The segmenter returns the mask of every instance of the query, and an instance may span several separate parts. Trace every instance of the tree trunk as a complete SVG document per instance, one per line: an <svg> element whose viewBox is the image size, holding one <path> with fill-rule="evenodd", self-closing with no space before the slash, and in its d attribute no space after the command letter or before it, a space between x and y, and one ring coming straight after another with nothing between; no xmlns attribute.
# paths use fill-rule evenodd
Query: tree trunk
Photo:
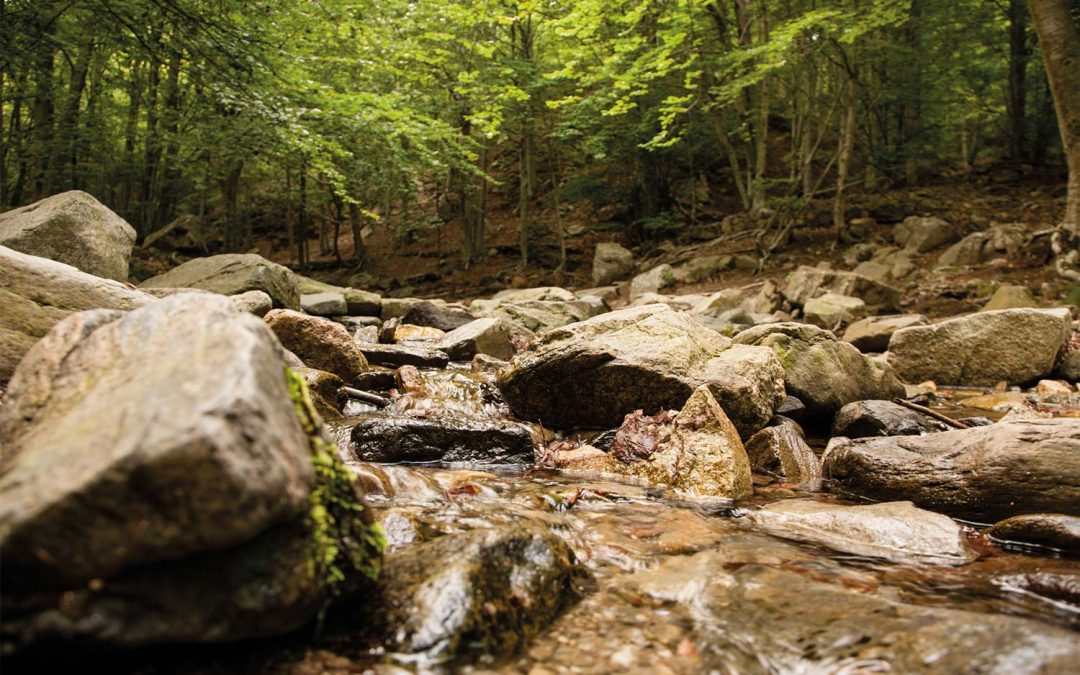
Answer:
<svg viewBox="0 0 1080 675"><path fill-rule="evenodd" d="M307 164L306 159L302 162L299 177L299 188L300 194L298 220L296 231L297 239L297 259L298 265L301 270L306 270L308 262L307 249L307 238L308 234L307 223Z"/></svg>
<svg viewBox="0 0 1080 675"><path fill-rule="evenodd" d="M1026 100L1027 96L1026 75L1029 54L1027 35L1027 27L1028 13L1023 0L1009 0L1008 16L1010 40L1008 82L1006 107L1009 120L1009 157L1014 162L1023 162L1026 157Z"/></svg>
<svg viewBox="0 0 1080 675"><path fill-rule="evenodd" d="M839 242L846 226L846 190L851 158L853 153L856 124L858 97L857 82L854 75L850 73L848 84L848 100L843 119L839 152L838 153L836 189L833 206L833 219L836 241Z"/></svg>
<svg viewBox="0 0 1080 675"><path fill-rule="evenodd" d="M160 140L158 126L158 93L160 81L160 61L153 55L149 64L148 77L148 96L146 106L146 131L140 193L140 217L137 222L138 240L141 241L155 229L154 225L153 190L160 152ZM160 33L156 33L152 39L155 44L159 41Z"/></svg>
<svg viewBox="0 0 1080 675"><path fill-rule="evenodd" d="M1056 110L1063 147L1068 166L1068 188L1066 208L1061 224L1075 236L1080 236L1080 32L1076 18L1072 16L1069 0L1028 0L1032 13Z"/></svg>
<svg viewBox="0 0 1080 675"><path fill-rule="evenodd" d="M35 62L35 90L34 101L31 112L32 126L31 144L29 152L32 164L31 177L31 195L33 199L39 199L45 196L46 182L49 171L49 160L52 154L54 115L53 86L54 52L51 35L42 35Z"/></svg>
<svg viewBox="0 0 1080 675"><path fill-rule="evenodd" d="M142 92L141 79L141 63L134 60L130 64L129 97L128 111L124 137L123 182L121 193L120 207L126 211L130 218L136 212L132 207L135 190L135 151L137 143L138 127L138 121L140 113Z"/></svg>
<svg viewBox="0 0 1080 675"><path fill-rule="evenodd" d="M92 40L88 39L80 48L75 62L72 66L68 97L58 121L57 132L58 137L53 144L53 153L49 163L48 193L55 193L63 190L65 157L71 158L73 164L77 145L79 111L86 83L94 45Z"/></svg>
<svg viewBox="0 0 1080 675"><path fill-rule="evenodd" d="M180 88L179 78L181 66L181 55L179 51L172 51L167 73L163 114L162 119L164 135L164 153L159 165L155 181L154 200L156 207L155 223L164 224L171 220L175 212L175 184L179 173L176 166L179 148Z"/></svg>
<svg viewBox="0 0 1080 675"><path fill-rule="evenodd" d="M240 178L244 163L242 159L234 159L229 162L222 184L222 191L225 202L225 226L223 234L224 247L227 252L234 252L240 248L240 225L238 221L238 211L237 207Z"/></svg>
<svg viewBox="0 0 1080 675"><path fill-rule="evenodd" d="M353 260L356 267L361 268L367 255L362 236L362 227L358 204L353 203L349 203L349 216L352 234L354 241L354 253Z"/></svg>

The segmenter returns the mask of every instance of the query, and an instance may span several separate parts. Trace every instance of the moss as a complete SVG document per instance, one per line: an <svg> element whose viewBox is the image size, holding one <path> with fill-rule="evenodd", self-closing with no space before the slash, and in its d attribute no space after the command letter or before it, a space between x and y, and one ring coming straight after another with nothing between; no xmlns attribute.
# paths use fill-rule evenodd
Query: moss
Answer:
<svg viewBox="0 0 1080 675"><path fill-rule="evenodd" d="M790 369L793 363L793 351L788 344L781 342L777 342L771 345L783 368L786 370Z"/></svg>
<svg viewBox="0 0 1080 675"><path fill-rule="evenodd" d="M299 421L308 439L316 481L309 498L310 506L306 521L311 538L310 573L327 592L329 602L342 594L350 577L356 572L373 579L379 575L382 556L388 546L380 526L372 522L356 489L352 474L340 459L333 445L322 436L322 422L312 403L310 393L302 376L285 366L285 380Z"/></svg>
<svg viewBox="0 0 1080 675"><path fill-rule="evenodd" d="M672 270L666 269L661 271L661 275L662 287L666 287L674 285L676 283L676 279L674 275Z"/></svg>

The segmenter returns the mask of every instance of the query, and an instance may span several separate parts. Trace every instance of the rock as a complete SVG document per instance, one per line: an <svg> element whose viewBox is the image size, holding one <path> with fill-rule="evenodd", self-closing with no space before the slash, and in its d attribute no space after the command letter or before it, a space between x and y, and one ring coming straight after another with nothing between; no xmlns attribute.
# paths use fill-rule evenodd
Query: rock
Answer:
<svg viewBox="0 0 1080 675"><path fill-rule="evenodd" d="M674 268L673 273L675 279L678 283L691 284L709 279L730 268L734 262L731 255L706 255L696 257Z"/></svg>
<svg viewBox="0 0 1080 675"><path fill-rule="evenodd" d="M347 305L343 295L335 292L322 292L318 293L301 295L301 307L304 312L316 316L329 317L347 314Z"/></svg>
<svg viewBox="0 0 1080 675"><path fill-rule="evenodd" d="M849 403L840 410L833 423L831 435L852 438L858 438L884 436L917 435L946 431L953 428L929 416L890 401L880 400L867 400Z"/></svg>
<svg viewBox="0 0 1080 675"><path fill-rule="evenodd" d="M972 265L983 263L997 257L1006 256L1011 257L1020 249L1026 238L1027 232L1023 225L1002 225L993 227L985 231L969 234L944 252L938 260L937 267Z"/></svg>
<svg viewBox="0 0 1080 675"><path fill-rule="evenodd" d="M303 524L314 482L308 436L300 425L286 385L280 344L261 320L236 311L225 297L183 293L131 311L93 310L67 317L33 348L15 373L0 411L4 464L0 485L0 543L4 551L5 651L77 642L117 647L189 642L219 642L285 633L312 619L325 596L309 570L310 538Z"/></svg>
<svg viewBox="0 0 1080 675"><path fill-rule="evenodd" d="M439 305L425 301L413 306L401 317L402 323L435 328L445 332L451 332L477 319L462 307L447 305Z"/></svg>
<svg viewBox="0 0 1080 675"><path fill-rule="evenodd" d="M225 295L236 295L252 290L264 290L273 300L274 306L294 310L300 309L300 295L295 274L285 267L269 261L256 254L223 254L193 259L167 272L153 277L141 283L139 287L148 288L175 287L197 288Z"/></svg>
<svg viewBox="0 0 1080 675"><path fill-rule="evenodd" d="M384 322L395 318L399 319L405 315L411 308L422 303L430 301L417 298L396 298L384 297L381 301L380 317Z"/></svg>
<svg viewBox="0 0 1080 675"><path fill-rule="evenodd" d="M739 308L744 301L745 295L742 290L733 288L720 290L711 294L693 306L690 310L692 314L715 317L728 310Z"/></svg>
<svg viewBox="0 0 1080 675"><path fill-rule="evenodd" d="M407 345L411 343L418 346L432 345L440 341L445 337L446 333L438 328L401 323L395 326L392 333L392 343Z"/></svg>
<svg viewBox="0 0 1080 675"><path fill-rule="evenodd" d="M896 243L908 249L918 253L922 253L959 239L959 234L956 228L940 218L932 217L909 216L900 223L894 226L893 236Z"/></svg>
<svg viewBox="0 0 1080 675"><path fill-rule="evenodd" d="M842 552L860 556L877 557L899 562L958 565L970 562L978 556L967 543L961 526L946 516L917 508L909 501L891 502L858 506L831 504L809 499L790 499L772 503L750 514L751 521L771 534L825 546Z"/></svg>
<svg viewBox="0 0 1080 675"><path fill-rule="evenodd" d="M576 293L578 300L584 308L589 319L612 310L607 301L600 297L595 295L587 295L579 293Z"/></svg>
<svg viewBox="0 0 1080 675"><path fill-rule="evenodd" d="M1043 402L1060 403L1066 402L1071 398L1077 395L1077 390L1066 382L1054 380L1040 380L1036 386L1036 393L1039 400Z"/></svg>
<svg viewBox="0 0 1080 675"><path fill-rule="evenodd" d="M706 383L740 432L747 435L764 426L784 396L778 360L767 350L737 350L725 355L732 348L731 341L664 305L652 305L616 311L542 334L528 350L515 356L510 367L501 372L498 381L503 396L519 419L538 420L557 428L591 427L610 428L620 423L625 415L639 408L650 414L662 409L679 409L694 390Z"/></svg>
<svg viewBox="0 0 1080 675"><path fill-rule="evenodd" d="M999 541L1038 545L1055 549L1075 557L1080 555L1080 516L1061 514L1028 514L1008 518L993 525L986 533Z"/></svg>
<svg viewBox="0 0 1080 675"><path fill-rule="evenodd" d="M127 281L130 256L136 239L136 232L128 223L89 194L78 190L60 193L31 204L0 214L0 245L31 255L46 258L70 265L90 275L120 281Z"/></svg>
<svg viewBox="0 0 1080 675"><path fill-rule="evenodd" d="M808 300L803 309L804 318L809 323L823 328L830 329L840 324L848 324L855 320L863 317L867 312L866 304L861 299L832 293L825 294Z"/></svg>
<svg viewBox="0 0 1080 675"><path fill-rule="evenodd" d="M1080 382L1080 332L1073 331L1060 352L1060 356L1054 373L1069 382L1074 383Z"/></svg>
<svg viewBox="0 0 1080 675"><path fill-rule="evenodd" d="M307 367L294 368L294 372L304 379L308 387L312 403L319 414L325 421L340 418L347 398L341 389L345 383L340 377L329 372Z"/></svg>
<svg viewBox="0 0 1080 675"><path fill-rule="evenodd" d="M1068 419L1000 422L990 426L918 436L901 436L840 441L828 450L824 459L824 473L836 490L874 499L909 500L922 507L969 519L996 519L1028 513L1053 512L1075 514L1080 503L1080 421Z"/></svg>
<svg viewBox="0 0 1080 675"><path fill-rule="evenodd" d="M752 469L780 478L789 483L802 484L814 484L820 481L821 475L820 461L805 441L802 430L794 421L784 419L779 424L762 429L749 438L745 447Z"/></svg>
<svg viewBox="0 0 1080 675"><path fill-rule="evenodd" d="M269 295L262 291L256 290L243 293L237 295L229 296L230 301L238 311L253 314L258 317L262 317L272 309L273 302Z"/></svg>
<svg viewBox="0 0 1080 675"><path fill-rule="evenodd" d="M634 277L630 282L629 296L632 301L644 293L657 293L664 288L672 285L676 282L672 267L666 264L662 264Z"/></svg>
<svg viewBox="0 0 1080 675"><path fill-rule="evenodd" d="M378 329L382 326L382 322L378 317L372 316L334 316L330 318L336 322L342 324L349 332L355 334L359 330L363 330L374 329L376 337L374 338L377 342Z"/></svg>
<svg viewBox="0 0 1080 675"><path fill-rule="evenodd" d="M360 346L351 337L342 325L325 318L311 316L290 310L275 309L266 314L264 320L277 336L283 346L297 355L307 366L335 374L347 384L352 384L364 371L368 365Z"/></svg>
<svg viewBox="0 0 1080 675"><path fill-rule="evenodd" d="M26 352L59 321L75 312L97 308L127 310L157 302L154 297L130 288L119 282L95 277L66 264L19 252L0 245L0 370L0 386L7 381Z"/></svg>
<svg viewBox="0 0 1080 675"><path fill-rule="evenodd" d="M593 283L600 287L630 276L634 268L633 253L618 244L613 242L601 242L596 245L593 262L592 275Z"/></svg>
<svg viewBox="0 0 1080 675"><path fill-rule="evenodd" d="M438 349L445 352L453 361L469 361L477 354L484 354L501 359L510 359L516 352L511 337L513 330L509 324L497 318L484 318L474 320L447 333L437 345Z"/></svg>
<svg viewBox="0 0 1080 675"><path fill-rule="evenodd" d="M384 630L389 651L412 655L409 661L430 664L444 662L473 650L487 654L508 655L523 647L550 622L574 595L575 561L573 553L559 537L542 528L525 523L447 535L411 547L386 558L380 585L383 600L376 608L364 608L364 615L374 610L377 624Z"/></svg>
<svg viewBox="0 0 1080 675"><path fill-rule="evenodd" d="M542 301L546 302L559 301L564 302L577 300L572 292L560 287L538 287L526 289L508 289L495 294L491 299L509 303L516 303Z"/></svg>
<svg viewBox="0 0 1080 675"><path fill-rule="evenodd" d="M845 266L853 268L857 266L862 262L868 261L872 259L879 248L872 244L863 242L854 244L844 251L843 260Z"/></svg>
<svg viewBox="0 0 1080 675"><path fill-rule="evenodd" d="M444 368L449 362L449 357L447 353L441 350L417 346L395 345L372 343L354 343L368 363L381 366L394 367L409 365L423 367Z"/></svg>
<svg viewBox="0 0 1080 675"><path fill-rule="evenodd" d="M940 384L972 386L994 385L1002 380L1010 384L1020 384L1046 376L1052 372L1057 355L1069 334L1071 317L1067 308L1053 310L1021 309L988 311L955 318L928 326L918 326L901 329L894 333L889 344L888 360L900 377L909 382L932 380Z"/></svg>
<svg viewBox="0 0 1080 675"><path fill-rule="evenodd" d="M929 324L929 320L923 315L908 314L887 316L868 317L852 323L844 332L843 341L850 343L864 353L879 353L887 351L890 339L893 333L902 328L913 326L924 326Z"/></svg>
<svg viewBox="0 0 1080 675"><path fill-rule="evenodd" d="M350 447L360 461L389 462L463 462L509 464L524 464L532 461L533 453L532 437L528 429L519 424L502 420L492 420L449 411L440 411L439 416L427 417L387 414L370 415L357 419L351 431Z"/></svg>
<svg viewBox="0 0 1080 675"><path fill-rule="evenodd" d="M303 295L330 293L341 295L345 301L345 310L337 313L358 316L369 316L376 317L380 316L382 301L381 296L375 293L350 287L340 287L325 283L302 275L296 274L299 291Z"/></svg>
<svg viewBox="0 0 1080 675"><path fill-rule="evenodd" d="M470 303L470 311L478 316L488 318L499 318L512 323L531 333L567 325L588 319L592 310L587 303L575 299L571 301L528 300L524 301L477 300Z"/></svg>
<svg viewBox="0 0 1080 675"><path fill-rule="evenodd" d="M627 306L636 307L651 304L665 304L678 311L686 311L691 309L695 305L704 300L703 296L697 295L675 296L664 295L655 293L643 293Z"/></svg>
<svg viewBox="0 0 1080 675"><path fill-rule="evenodd" d="M770 347L777 355L784 368L785 390L803 402L807 409L805 425L827 427L838 410L850 402L869 399L889 399L905 395L904 388L888 365L864 356L850 344L838 341L832 333L816 327L797 323L778 323L746 329L734 338L737 343Z"/></svg>
<svg viewBox="0 0 1080 675"><path fill-rule="evenodd" d="M901 292L897 289L855 273L801 266L789 275L781 292L786 300L797 306L803 306L811 299L831 292L840 295L855 297L864 301L870 313L881 311L894 310L898 307Z"/></svg>
<svg viewBox="0 0 1080 675"><path fill-rule="evenodd" d="M598 297L608 305L608 311L610 311L610 305L618 300L619 294L618 287L613 285L591 288L575 291L575 296L579 299L584 299L590 297Z"/></svg>
<svg viewBox="0 0 1080 675"><path fill-rule="evenodd" d="M365 372L354 382L354 386L358 389L366 391L388 391L394 387L396 383L394 370L378 366L371 366L369 370Z"/></svg>
<svg viewBox="0 0 1080 675"><path fill-rule="evenodd" d="M1039 305L1026 287L1013 285L1002 285L996 290L991 298L983 307L983 311L1035 307Z"/></svg>

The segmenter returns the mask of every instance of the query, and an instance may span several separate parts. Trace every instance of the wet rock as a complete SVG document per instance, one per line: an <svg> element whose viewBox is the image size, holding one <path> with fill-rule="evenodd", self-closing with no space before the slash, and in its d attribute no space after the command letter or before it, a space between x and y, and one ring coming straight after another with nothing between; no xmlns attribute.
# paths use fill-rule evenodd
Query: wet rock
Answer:
<svg viewBox="0 0 1080 675"><path fill-rule="evenodd" d="M522 524L511 527L491 528L443 536L387 557L380 583L383 601L374 605L390 651L413 655L413 661L429 665L447 661L471 651L507 656L524 647L532 637L539 633L574 595L575 558L562 539L542 528Z"/></svg>
<svg viewBox="0 0 1080 675"><path fill-rule="evenodd" d="M909 216L894 227L893 235L896 243L919 254L955 241L960 238L957 228L937 217L931 217Z"/></svg>
<svg viewBox="0 0 1080 675"><path fill-rule="evenodd" d="M873 499L913 501L917 505L955 516L977 520L998 519L1027 513L1050 512L1075 513L1080 500L1080 421L1068 419L1000 422L990 426L918 436L842 440L831 445L824 458L824 474L834 490Z"/></svg>
<svg viewBox="0 0 1080 675"><path fill-rule="evenodd" d="M1075 557L1080 555L1080 516L1060 514L1028 514L1008 518L993 525L987 532L991 537L1003 541L1038 545L1053 548Z"/></svg>
<svg viewBox="0 0 1080 675"><path fill-rule="evenodd" d="M378 294L350 287L341 287L315 280L305 276L297 274L295 275L300 293L304 295L331 293L341 295L345 302L345 310L336 313L358 316L380 316L382 299Z"/></svg>
<svg viewBox="0 0 1080 675"><path fill-rule="evenodd" d="M317 316L328 317L346 314L348 310L344 295L334 292L322 292L318 293L301 295L301 307L304 312Z"/></svg>
<svg viewBox="0 0 1080 675"><path fill-rule="evenodd" d="M516 416L561 428L586 427L614 427L627 414L639 408L650 414L662 409L678 409L696 388L706 383L740 432L747 435L764 426L784 396L778 360L767 350L732 350L731 341L662 304L620 310L540 335L530 349L515 356L510 367L499 374L499 387Z"/></svg>
<svg viewBox="0 0 1080 675"><path fill-rule="evenodd" d="M789 274L781 291L785 299L797 306L803 306L812 298L831 293L859 298L865 302L869 312L874 313L885 310L895 310L898 306L900 295L899 290L855 273L801 266L796 270Z"/></svg>
<svg viewBox="0 0 1080 675"><path fill-rule="evenodd" d="M909 435L919 435L950 430L952 427L927 415L892 402L883 400L868 400L849 403L840 410L833 423L831 435L852 438Z"/></svg>
<svg viewBox="0 0 1080 675"><path fill-rule="evenodd" d="M593 283L600 287L630 276L634 268L633 253L616 243L612 242L601 242L596 245L593 262L592 273Z"/></svg>
<svg viewBox="0 0 1080 675"><path fill-rule="evenodd" d="M408 310L402 317L402 323L435 328L445 332L451 332L477 319L464 308L450 305L437 305L431 302L421 302Z"/></svg>
<svg viewBox="0 0 1080 675"><path fill-rule="evenodd" d="M929 380L950 385L991 386L1001 381L1011 384L1020 384L1046 376L1052 372L1057 355L1069 334L1071 317L1067 308L1050 310L1016 309L981 312L944 321L933 325L904 328L894 333L889 344L888 360L900 377L909 382Z"/></svg>
<svg viewBox="0 0 1080 675"><path fill-rule="evenodd" d="M127 280L130 256L136 237L136 231L124 220L89 194L78 190L60 193L34 203L0 214L0 244L26 254L45 258L70 265L85 273L104 278L120 281Z"/></svg>
<svg viewBox="0 0 1080 675"><path fill-rule="evenodd" d="M972 265L983 263L997 257L1014 255L1019 250L1026 238L1026 229L1021 225L1003 225L994 227L982 232L976 232L968 235L945 251L938 260L937 267Z"/></svg>
<svg viewBox="0 0 1080 675"><path fill-rule="evenodd" d="M308 438L298 420L285 383L280 345L262 320L236 311L225 297L183 293L132 311L96 310L76 314L59 323L27 355L11 381L0 416L4 463L0 486L0 542L2 546L6 649L73 640L123 647L182 642L217 642L284 633L310 620L323 600L323 593L308 571L309 539L302 524L314 480Z"/></svg>
<svg viewBox="0 0 1080 675"><path fill-rule="evenodd" d="M273 302L269 295L262 291L254 290L229 297L230 301L237 310L243 312L252 314L259 317L262 317L273 308Z"/></svg>
<svg viewBox="0 0 1080 675"><path fill-rule="evenodd" d="M825 294L808 300L803 307L803 313L805 320L809 323L829 330L841 324L848 324L864 316L867 312L866 304L861 299L832 293Z"/></svg>
<svg viewBox="0 0 1080 675"><path fill-rule="evenodd" d="M775 535L821 545L850 554L883 558L897 562L911 562L935 564L964 564L978 557L967 543L962 528L954 521L946 516L917 508L910 502L905 501L856 506L830 504L808 499L796 499L774 502L751 514L750 520Z"/></svg>
<svg viewBox="0 0 1080 675"><path fill-rule="evenodd" d="M784 381L787 392L801 400L807 408L807 425L828 426L841 407L854 401L870 399L889 399L905 395L904 389L888 365L864 356L850 344L838 341L832 333L810 325L794 323L779 323L752 328L737 334L735 342L769 347L775 352L784 368Z"/></svg>
<svg viewBox="0 0 1080 675"><path fill-rule="evenodd" d="M531 432L520 424L501 420L490 420L468 415L447 412L439 416L419 417L404 415L372 415L358 419L351 431L351 449L360 461L389 462L467 462L524 464L532 461L533 452Z"/></svg>
<svg viewBox="0 0 1080 675"><path fill-rule="evenodd" d="M510 338L514 330L508 323L496 318L484 318L474 320L447 333L437 345L438 349L447 353L450 359L456 361L469 361L477 354L484 354L501 359L509 359L517 352Z"/></svg>
<svg viewBox="0 0 1080 675"><path fill-rule="evenodd" d="M657 293L661 290L676 283L673 269L670 265L662 264L636 276L630 282L629 296L632 301L644 293Z"/></svg>
<svg viewBox="0 0 1080 675"><path fill-rule="evenodd" d="M145 293L131 289L119 282L93 276L68 265L44 258L25 254L0 245L0 326L0 385L8 380L25 353L58 322L75 312L97 308L127 310L156 302L155 298Z"/></svg>
<svg viewBox="0 0 1080 675"><path fill-rule="evenodd" d="M369 364L390 367L408 365L426 367L443 368L448 364L450 359L446 352L436 349L417 346L396 345L372 343L354 343Z"/></svg>
<svg viewBox="0 0 1080 675"><path fill-rule="evenodd" d="M328 420L339 418L341 414L347 399L341 389L344 385L343 380L338 376L328 372L306 367L294 368L294 372L303 378L308 387L311 399L316 410L323 419Z"/></svg>
<svg viewBox="0 0 1080 675"><path fill-rule="evenodd" d="M863 353L879 353L887 351L890 339L893 333L902 328L928 325L929 321L924 315L900 315L868 317L852 323L845 331L842 340L852 344Z"/></svg>
<svg viewBox="0 0 1080 675"><path fill-rule="evenodd" d="M252 290L264 290L273 300L274 306L294 310L300 309L300 293L296 276L288 268L269 261L256 254L223 254L190 260L169 271L146 280L139 285L143 288L163 288L178 287L197 288L225 295L236 295Z"/></svg>
<svg viewBox="0 0 1080 675"><path fill-rule="evenodd" d="M340 324L325 318L312 316L289 310L275 309L265 315L264 320L285 348L295 353L307 366L335 374L347 384L352 384L367 367L368 363L360 347Z"/></svg>
<svg viewBox="0 0 1080 675"><path fill-rule="evenodd" d="M395 387L396 381L396 375L395 370L379 366L371 366L370 369L361 374L354 382L354 386L360 390L369 391L387 391Z"/></svg>
<svg viewBox="0 0 1080 675"><path fill-rule="evenodd" d="M988 311L1006 309L1038 307L1038 304L1026 287L1013 285L1001 285L994 293L990 300L984 305L983 310Z"/></svg>
<svg viewBox="0 0 1080 675"><path fill-rule="evenodd" d="M806 442L801 428L792 420L782 419L779 424L767 427L756 433L747 440L745 447L752 470L772 475L791 483L802 484L813 484L819 481L821 477L820 461Z"/></svg>

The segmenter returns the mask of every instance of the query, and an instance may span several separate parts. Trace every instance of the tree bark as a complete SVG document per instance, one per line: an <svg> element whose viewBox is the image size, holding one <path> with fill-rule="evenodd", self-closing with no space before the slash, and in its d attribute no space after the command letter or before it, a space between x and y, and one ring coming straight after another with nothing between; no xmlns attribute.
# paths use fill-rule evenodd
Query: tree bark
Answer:
<svg viewBox="0 0 1080 675"><path fill-rule="evenodd" d="M840 148L838 152L836 190L833 206L833 223L835 231L836 241L839 242L846 224L846 190L851 158L853 153L857 111L858 97L857 81L855 75L850 73L848 84L848 99L842 124Z"/></svg>
<svg viewBox="0 0 1080 675"><path fill-rule="evenodd" d="M1008 81L1006 108L1010 123L1009 142L1009 157L1014 162L1023 162L1026 158L1026 101L1027 97L1026 74L1029 55L1027 33L1028 14L1023 0L1009 0L1008 10L1010 43Z"/></svg>

